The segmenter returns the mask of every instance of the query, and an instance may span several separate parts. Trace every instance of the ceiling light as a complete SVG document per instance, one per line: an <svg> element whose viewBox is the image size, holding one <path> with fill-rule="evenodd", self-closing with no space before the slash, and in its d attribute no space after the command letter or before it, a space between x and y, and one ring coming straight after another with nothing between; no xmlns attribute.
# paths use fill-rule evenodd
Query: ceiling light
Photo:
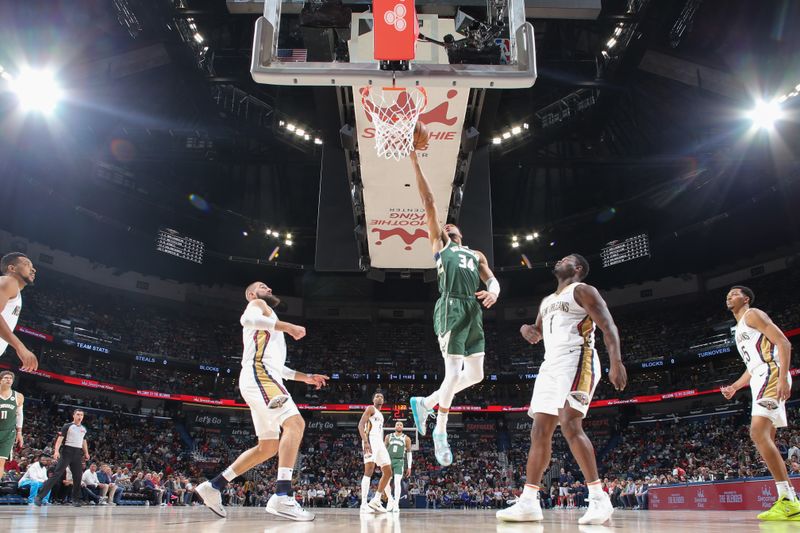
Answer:
<svg viewBox="0 0 800 533"><path fill-rule="evenodd" d="M515 235L512 236L512 241L516 241L514 242L518 241L518 237Z"/></svg>
<svg viewBox="0 0 800 533"><path fill-rule="evenodd" d="M494 137L492 140L493 144L498 145L496 144L501 144L502 140L501 137Z"/></svg>
<svg viewBox="0 0 800 533"><path fill-rule="evenodd" d="M517 126L516 126L511 129L511 132L513 135L517 135L521 133L521 127Z"/></svg>
<svg viewBox="0 0 800 533"><path fill-rule="evenodd" d="M2 76L9 81L12 90L16 95L24 110L34 110L46 113L52 112L63 95L51 72L42 70L23 70L17 78L12 78L7 72L3 72Z"/></svg>
<svg viewBox="0 0 800 533"><path fill-rule="evenodd" d="M616 44L617 43L616 39L612 37L612 38L608 39L610 40L606 43L606 47L609 49L613 48Z"/></svg>
<svg viewBox="0 0 800 533"><path fill-rule="evenodd" d="M531 234L529 234L525 236L526 241L532 241L534 238L535 237Z"/></svg>
<svg viewBox="0 0 800 533"><path fill-rule="evenodd" d="M539 238L539 234L538 232L534 232L533 235L534 239L535 239Z"/></svg>
<svg viewBox="0 0 800 533"><path fill-rule="evenodd" d="M272 235L272 230L268 228L267 230L266 228L266 235L268 236Z"/></svg>
<svg viewBox="0 0 800 533"><path fill-rule="evenodd" d="M523 123L523 129L528 130L529 128L529 124L527 123Z"/></svg>
<svg viewBox="0 0 800 533"><path fill-rule="evenodd" d="M518 248L519 246L519 242L515 241L511 243L512 248Z"/></svg>
<svg viewBox="0 0 800 533"><path fill-rule="evenodd" d="M502 138L505 139L507 139L511 137L511 133L509 132L505 132L502 134Z"/></svg>
<svg viewBox="0 0 800 533"><path fill-rule="evenodd" d="M323 143L321 139L317 138L314 139L314 144L318 145L322 145Z"/></svg>
<svg viewBox="0 0 800 533"><path fill-rule="evenodd" d="M288 240L292 240L292 235L291 233L287 233L286 235L286 239Z"/></svg>
<svg viewBox="0 0 800 533"><path fill-rule="evenodd" d="M199 33L195 33L194 36L195 41L198 43L202 43L204 40L204 38Z"/></svg>
<svg viewBox="0 0 800 533"><path fill-rule="evenodd" d="M298 128L295 130L295 134L299 136L304 136L305 132L303 129Z"/></svg>
<svg viewBox="0 0 800 533"><path fill-rule="evenodd" d="M310 135L306 134L304 136L305 141L306 140L310 140Z"/></svg>
<svg viewBox="0 0 800 533"><path fill-rule="evenodd" d="M281 120L278 123L279 126L282 127L285 125L285 121Z"/></svg>
<svg viewBox="0 0 800 533"><path fill-rule="evenodd" d="M294 131L295 131L296 127L293 124L289 123L291 124L287 124L286 129L291 132Z"/></svg>
<svg viewBox="0 0 800 533"><path fill-rule="evenodd" d="M784 116L777 99L769 102L758 100L753 110L748 113L749 118L751 119L756 127L764 129L771 129L776 121L780 120Z"/></svg>
<svg viewBox="0 0 800 533"><path fill-rule="evenodd" d="M289 239L290 240L286 240L285 243L287 246L291 246L293 245L293 241Z"/></svg>

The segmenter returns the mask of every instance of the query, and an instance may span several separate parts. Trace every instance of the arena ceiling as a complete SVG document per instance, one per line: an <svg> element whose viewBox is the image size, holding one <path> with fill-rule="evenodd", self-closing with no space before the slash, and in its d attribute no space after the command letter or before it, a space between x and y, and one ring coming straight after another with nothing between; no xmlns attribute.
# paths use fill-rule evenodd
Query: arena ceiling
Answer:
<svg viewBox="0 0 800 533"><path fill-rule="evenodd" d="M290 141L274 124L281 117L312 127L327 143L337 144L336 127L315 123L316 112L312 89L259 86L249 78L248 66L255 15L231 14L222 0L153 2L141 0L58 2L33 0L4 3L0 10L0 64L10 71L26 63L54 67L69 97L53 118L21 115L9 93L1 93L0 228L121 268L192 281L241 283L255 276L267 276L286 292L301 293L301 280L317 276L308 270L265 268L228 260L230 256L265 259L277 243L263 234L266 227L293 234L294 246L281 248L280 260L292 265L313 266L320 173L320 150ZM680 272L712 269L798 243L800 182L797 98L787 102L788 117L770 133L753 134L743 114L757 98L789 93L800 81L800 32L800 5L788 0L766 4L741 0L652 1L637 17L636 37L605 66L599 65L606 42L625 14L626 2L605 0L598 20L534 20L540 77L532 89L492 92L479 125L483 145L513 124L533 124L529 136L490 149L496 268L521 289L548 279L547 267L528 270L520 266L522 252L537 266L575 250L593 256L607 242L645 231L651 236L653 259L598 272L595 282L607 286ZM200 267L155 253L152 239L160 226L172 227L205 241L214 254ZM593 106L554 127L540 126L548 107L574 95L593 96ZM434 287L391 278L376 294L424 298ZM204 39L200 50L180 36L180 24L190 16ZM520 248L511 248L512 234L524 239ZM285 23L299 28L297 16L286 15ZM541 237L528 243L523 236L535 230Z"/></svg>

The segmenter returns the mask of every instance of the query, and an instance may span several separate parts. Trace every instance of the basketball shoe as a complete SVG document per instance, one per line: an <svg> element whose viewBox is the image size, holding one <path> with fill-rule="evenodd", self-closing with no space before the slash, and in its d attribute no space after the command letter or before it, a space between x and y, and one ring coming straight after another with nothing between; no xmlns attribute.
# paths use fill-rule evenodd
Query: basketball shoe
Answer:
<svg viewBox="0 0 800 533"><path fill-rule="evenodd" d="M785 496L781 496L773 505L770 509L757 515L757 518L764 521L800 521L800 501L795 500L791 500Z"/></svg>
<svg viewBox="0 0 800 533"><path fill-rule="evenodd" d="M196 487L195 491L200 497L205 505L217 515L224 518L226 517L226 511L222 505L221 492L214 488L209 481L205 481Z"/></svg>
<svg viewBox="0 0 800 533"><path fill-rule="evenodd" d="M447 432L438 432L434 430L432 435L435 451L435 456L439 464L443 466L448 466L452 464L453 458L450 446L447 440Z"/></svg>
<svg viewBox="0 0 800 533"><path fill-rule="evenodd" d="M610 519L614 511L613 506L608 495L605 492L601 495L596 497L590 496L588 500L588 509L584 515L578 520L578 524L588 524L599 525L603 524Z"/></svg>
<svg viewBox="0 0 800 533"><path fill-rule="evenodd" d="M387 509L382 505L382 499L380 493L376 493L376 495L368 502L368 506L375 512L380 513L386 513Z"/></svg>
<svg viewBox="0 0 800 533"><path fill-rule="evenodd" d="M271 514L297 521L312 521L316 518L314 514L303 509L293 496L287 495L281 495L273 494L267 502L266 511Z"/></svg>
<svg viewBox="0 0 800 533"><path fill-rule="evenodd" d="M496 519L508 522L537 522L543 520L543 513L538 498L519 498L515 504L505 509L496 512Z"/></svg>
<svg viewBox="0 0 800 533"><path fill-rule="evenodd" d="M424 397L410 397L410 402L413 418L418 432L421 436L425 436L427 431L426 422L427 422L427 418L433 414L433 410L424 406Z"/></svg>

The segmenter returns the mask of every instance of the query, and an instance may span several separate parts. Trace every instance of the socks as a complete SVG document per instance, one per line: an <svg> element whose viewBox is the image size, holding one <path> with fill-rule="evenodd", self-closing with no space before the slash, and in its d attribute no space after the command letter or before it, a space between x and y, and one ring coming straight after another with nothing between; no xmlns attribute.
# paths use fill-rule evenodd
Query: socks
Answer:
<svg viewBox="0 0 800 533"><path fill-rule="evenodd" d="M393 496L392 495L391 483L387 483L386 487L384 489L384 493L387 497L387 501L392 501Z"/></svg>
<svg viewBox="0 0 800 533"><path fill-rule="evenodd" d="M423 399L423 405L428 409L432 409L438 404L439 396L439 391L437 391L428 396Z"/></svg>
<svg viewBox="0 0 800 533"><path fill-rule="evenodd" d="M530 484L525 484L522 494L520 499L528 501L538 501L538 494L540 487L536 485Z"/></svg>
<svg viewBox="0 0 800 533"><path fill-rule="evenodd" d="M597 498L603 495L602 484L599 479L594 481L587 483L587 485L589 492L589 498L593 497Z"/></svg>
<svg viewBox="0 0 800 533"><path fill-rule="evenodd" d="M449 411L447 412L442 412L440 409L437 414L437 419L435 427L434 432L439 433L446 433L446 429L447 425Z"/></svg>
<svg viewBox="0 0 800 533"><path fill-rule="evenodd" d="M292 468L283 467L279 467L277 473L276 494L280 496L288 495L292 494L291 482L293 470Z"/></svg>
<svg viewBox="0 0 800 533"><path fill-rule="evenodd" d="M213 488L220 491L224 489L227 485L227 484L238 476L232 468L233 467L227 467L222 473L211 480L210 482Z"/></svg>
<svg viewBox="0 0 800 533"><path fill-rule="evenodd" d="M796 500L796 495L794 490L789 481L776 481L776 486L778 493L778 498L785 497L790 500Z"/></svg>
<svg viewBox="0 0 800 533"><path fill-rule="evenodd" d="M363 476L361 482L361 497L362 505L365 505L367 502L371 478L367 476Z"/></svg>

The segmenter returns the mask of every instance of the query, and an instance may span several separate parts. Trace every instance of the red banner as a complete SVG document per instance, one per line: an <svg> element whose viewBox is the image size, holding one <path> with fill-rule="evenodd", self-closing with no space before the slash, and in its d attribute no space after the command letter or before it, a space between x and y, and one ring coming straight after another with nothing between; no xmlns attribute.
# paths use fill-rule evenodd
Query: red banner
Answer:
<svg viewBox="0 0 800 533"><path fill-rule="evenodd" d="M16 332L20 332L33 337L49 342L53 342L53 336L49 334L41 332L25 326L17 325L15 329Z"/></svg>
<svg viewBox="0 0 800 533"><path fill-rule="evenodd" d="M247 405L232 399L215 399L203 396L161 392L149 390L135 389L119 385L110 384L90 379L73 377L42 370L27 373L41 377L58 381L66 384L136 396L203 404L231 407L247 407ZM700 391L693 389L671 392L663 394L639 396L627 399L608 399L592 401L591 407L604 407L618 405L648 403L711 394L719 392L719 387L708 390ZM529 406L491 405L485 407L468 405L451 406L451 412L473 412L490 413L513 412L527 412ZM302 410L323 411L363 411L369 404L322 404L318 405L298 404L298 408ZM406 405L396 405L386 404L382 410L407 409ZM794 376L800 374L800 369L793 369L789 372ZM6 363L1 363L0 368L12 368Z"/></svg>
<svg viewBox="0 0 800 533"><path fill-rule="evenodd" d="M651 487L648 492L648 504L650 510L723 510L727 511L740 510L760 511L769 509L777 499L777 490L773 479L759 479L757 480L702 483L697 483L685 485L674 485L662 487ZM796 490L800 490L800 479L796 478L791 480Z"/></svg>

